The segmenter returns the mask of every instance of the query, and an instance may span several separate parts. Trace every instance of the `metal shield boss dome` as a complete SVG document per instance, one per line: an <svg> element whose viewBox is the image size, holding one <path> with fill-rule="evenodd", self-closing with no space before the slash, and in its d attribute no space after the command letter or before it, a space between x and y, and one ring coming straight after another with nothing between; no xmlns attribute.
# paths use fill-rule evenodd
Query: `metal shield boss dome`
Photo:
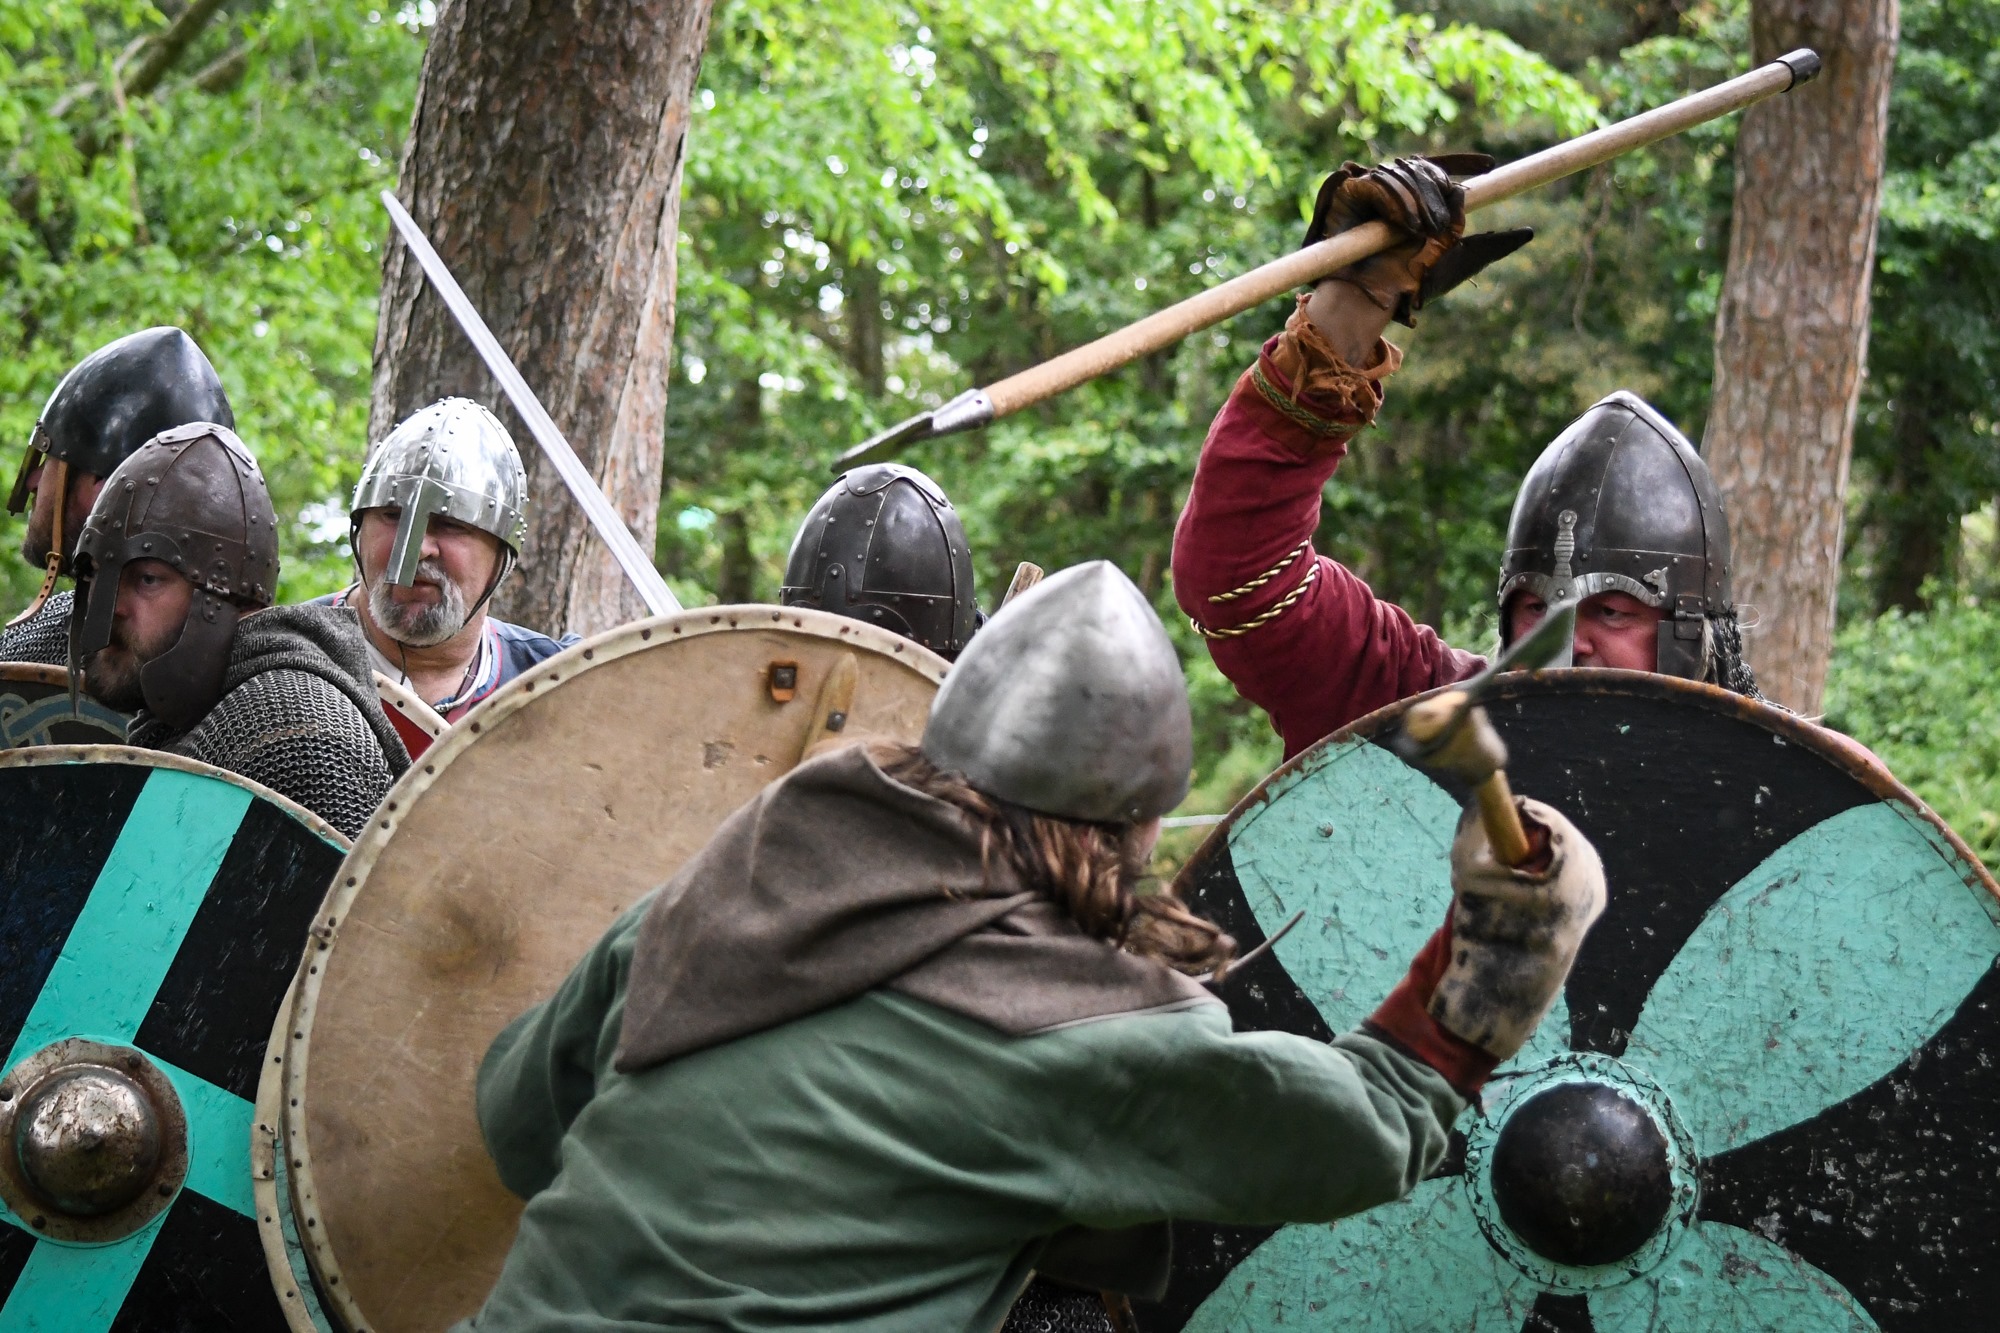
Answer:
<svg viewBox="0 0 2000 1333"><path fill-rule="evenodd" d="M154 559L165 563L195 586L187 617L174 645L144 665L140 674L146 708L178 729L192 726L217 702L240 611L272 605L279 573L275 512L254 456L229 428L199 421L161 433L120 464L105 481L79 537L75 560L78 597L71 622L70 662L73 669L110 642L122 571L131 560Z"/></svg>
<svg viewBox="0 0 2000 1333"><path fill-rule="evenodd" d="M17 512L26 506L26 477L43 454L66 462L72 470L104 477L148 440L173 427L202 420L233 428L234 420L224 389L211 363L188 334L175 326L158 326L123 336L89 354L63 377L41 411L8 506Z"/></svg>
<svg viewBox="0 0 2000 1333"><path fill-rule="evenodd" d="M958 514L937 484L917 469L897 464L874 464L847 471L820 497L799 529L789 555L781 596L784 605L816 608L887 628L950 659L965 648L979 622L968 542Z"/></svg>
<svg viewBox="0 0 2000 1333"><path fill-rule="evenodd" d="M1093 822L1138 823L1170 811L1187 795L1192 760L1191 719L1184 677L1164 627L1138 588L1109 561L1093 561L1052 575L999 611L961 655L934 701L922 743L924 755L940 769L962 773L975 789L1046 815Z"/></svg>
<svg viewBox="0 0 2000 1333"><path fill-rule="evenodd" d="M1504 620L1508 600L1518 590L1529 591L1552 607L1609 592L1622 592L1667 613L1660 626L1657 671L1697 680L1705 674L1710 653L1708 616L1731 610L1729 534L1721 500L1709 469L1692 444L1659 412L1632 393L1620 389L1593 405L1547 446L1523 480L1510 519L1496 598ZM1569 664L1567 651L1556 664Z"/></svg>
<svg viewBox="0 0 2000 1333"><path fill-rule="evenodd" d="M493 535L518 559L526 534L527 485L522 460L508 432L490 410L471 400L453 396L424 407L403 421L375 448L364 467L349 510L354 523L368 509L392 507L401 510L384 577L391 585L410 586L414 580L429 519L437 514Z"/></svg>

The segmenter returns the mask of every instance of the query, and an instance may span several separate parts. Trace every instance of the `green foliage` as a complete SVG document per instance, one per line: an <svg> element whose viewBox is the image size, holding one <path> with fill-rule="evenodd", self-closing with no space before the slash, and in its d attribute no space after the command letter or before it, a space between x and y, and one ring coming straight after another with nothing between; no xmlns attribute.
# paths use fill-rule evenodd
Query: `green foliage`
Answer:
<svg viewBox="0 0 2000 1333"><path fill-rule="evenodd" d="M1826 723L1868 744L1905 784L1913 788L1992 866L2000 866L2000 697L1992 688L1993 665L2000 660L2000 607L1977 599L1936 597L1930 610L1913 614L1894 610L1874 620L1853 622L1840 629L1828 682Z"/></svg>
<svg viewBox="0 0 2000 1333"><path fill-rule="evenodd" d="M240 433L260 458L284 523L282 594L296 598L336 587L346 566L344 496L363 459L382 220L375 192L392 181L422 52L414 10L400 22L377 11L276 0L216 19L150 93L123 99L105 91L131 78L166 19L153 5L129 0L56 4L0 0L0 380L0 439L24 445L44 399L70 365L107 340L148 325L173 322L189 330L215 363L229 393ZM0 560L12 602L23 601L36 579L22 561ZM0 528L0 549L12 550L19 537L19 519Z"/></svg>
<svg viewBox="0 0 2000 1333"><path fill-rule="evenodd" d="M1989 0L1911 0L1902 7L1902 39L1891 101L1888 167L1878 245L1869 368L1855 433L1857 549L1850 557L1851 572L1867 589L1854 608L1918 607L1927 579L1947 595L1966 584L1960 521L2000 492L2000 210L2000 7Z"/></svg>
<svg viewBox="0 0 2000 1333"><path fill-rule="evenodd" d="M1469 119L1514 125L1545 139L1593 124L1597 108L1578 85L1505 36L1368 1L1342 6L1167 0L1122 9L1064 0L997 8L963 2L884 6L841 0L805 13L777 3L731 5L716 15L684 195L678 338L659 555L683 592L729 598L774 596L794 524L827 481L832 455L876 428L1112 329L1295 246L1317 180L1338 161ZM1171 530L1206 422L1284 311L1262 310L980 436L945 442L910 458L944 483L965 515L984 589L1002 588L1018 559L1056 567L1102 554L1118 560L1174 620L1166 577ZM1203 731L1200 802L1220 809L1277 759L1275 742L1188 638L1184 645Z"/></svg>

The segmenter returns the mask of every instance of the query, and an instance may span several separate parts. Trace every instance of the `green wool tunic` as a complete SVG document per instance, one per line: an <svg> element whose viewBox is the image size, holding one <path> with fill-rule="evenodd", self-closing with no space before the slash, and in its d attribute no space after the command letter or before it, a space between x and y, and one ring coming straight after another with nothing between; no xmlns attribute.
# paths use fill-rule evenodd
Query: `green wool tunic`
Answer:
<svg viewBox="0 0 2000 1333"><path fill-rule="evenodd" d="M844 1330L909 1333L997 1330L1051 1234L1069 1226L1120 1227L1171 1218L1250 1224L1329 1220L1403 1196L1438 1163L1463 1101L1434 1069L1358 1032L1326 1044L1279 1032L1235 1034L1220 1003L1120 1015L1020 1038L886 989L626 1076L613 1069L642 902L605 936L550 1000L516 1020L490 1048L479 1077L480 1124L504 1182L530 1200L500 1280L480 1314L458 1328L486 1333L598 1333L610 1330Z"/></svg>

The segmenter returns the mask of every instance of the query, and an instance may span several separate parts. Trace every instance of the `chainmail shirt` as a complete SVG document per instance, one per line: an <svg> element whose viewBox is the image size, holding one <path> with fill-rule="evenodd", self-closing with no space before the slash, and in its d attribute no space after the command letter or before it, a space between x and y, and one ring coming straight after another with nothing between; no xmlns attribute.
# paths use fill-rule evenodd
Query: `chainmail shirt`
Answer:
<svg viewBox="0 0 2000 1333"><path fill-rule="evenodd" d="M74 599L74 590L66 589L52 595L33 618L0 631L0 661L36 663L59 666L67 666L70 617Z"/></svg>
<svg viewBox="0 0 2000 1333"><path fill-rule="evenodd" d="M1009 1313L1000 1333L1115 1333L1104 1300L1097 1294L1037 1278L1031 1281Z"/></svg>
<svg viewBox="0 0 2000 1333"><path fill-rule="evenodd" d="M310 810L352 839L358 835L396 777L409 766L408 756L374 693L359 623L351 609L316 606L270 608L245 618L238 631L220 701L190 730L176 734L147 712L140 712L130 731L131 744L167 751L220 767L266 786Z"/></svg>

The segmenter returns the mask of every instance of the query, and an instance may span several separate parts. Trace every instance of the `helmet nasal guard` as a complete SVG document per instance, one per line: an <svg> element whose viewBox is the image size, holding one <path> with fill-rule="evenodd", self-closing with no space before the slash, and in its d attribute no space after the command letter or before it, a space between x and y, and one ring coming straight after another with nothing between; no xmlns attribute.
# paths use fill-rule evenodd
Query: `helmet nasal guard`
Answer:
<svg viewBox="0 0 2000 1333"><path fill-rule="evenodd" d="M1508 600L1518 589L1530 592L1553 608L1607 592L1622 592L1666 613L1659 627L1657 671L1696 680L1707 674L1712 650L1710 617L1731 612L1729 535L1720 497L1708 468L1691 443L1660 413L1631 392L1620 390L1597 402L1548 445L1524 479L1510 518L1497 595L1504 628ZM1571 662L1567 648L1556 664Z"/></svg>
<svg viewBox="0 0 2000 1333"><path fill-rule="evenodd" d="M512 439L494 415L476 402L455 396L424 407L402 422L379 444L366 463L351 504L351 520L357 525L364 510L395 506L401 513L383 578L391 585L413 585L431 516L440 515L495 536L508 551L496 583L519 556L526 534L527 486L523 464Z"/></svg>

